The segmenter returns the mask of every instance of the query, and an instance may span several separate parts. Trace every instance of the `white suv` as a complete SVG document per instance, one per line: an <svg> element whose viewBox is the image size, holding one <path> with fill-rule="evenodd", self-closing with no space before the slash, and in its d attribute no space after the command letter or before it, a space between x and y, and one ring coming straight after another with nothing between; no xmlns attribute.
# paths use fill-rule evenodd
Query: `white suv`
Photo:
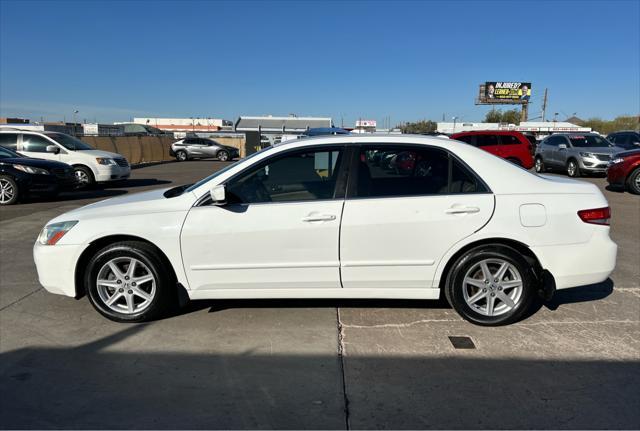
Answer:
<svg viewBox="0 0 640 431"><path fill-rule="evenodd" d="M119 154L95 149L88 144L72 136L62 133L19 130L0 130L0 146L8 148L30 157L62 162L73 166L79 187L86 187L97 183L127 179L130 175L130 167L126 158Z"/></svg>

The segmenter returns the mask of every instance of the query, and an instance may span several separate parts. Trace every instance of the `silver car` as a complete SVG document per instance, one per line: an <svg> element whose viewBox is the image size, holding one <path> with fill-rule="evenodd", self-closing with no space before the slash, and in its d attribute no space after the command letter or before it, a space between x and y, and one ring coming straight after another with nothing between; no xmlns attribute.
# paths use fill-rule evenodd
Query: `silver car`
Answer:
<svg viewBox="0 0 640 431"><path fill-rule="evenodd" d="M178 161L185 161L190 159L203 158L216 158L221 161L228 161L239 157L239 152L237 148L223 145L211 139L203 138L188 138L182 139L172 144L170 154L175 157Z"/></svg>
<svg viewBox="0 0 640 431"><path fill-rule="evenodd" d="M577 177L584 174L592 174L605 173L609 161L612 155L622 150L599 135L594 133L568 133L566 134L555 134L544 139L537 147L535 153L535 170L540 173L550 170L562 170L572 177Z"/></svg>

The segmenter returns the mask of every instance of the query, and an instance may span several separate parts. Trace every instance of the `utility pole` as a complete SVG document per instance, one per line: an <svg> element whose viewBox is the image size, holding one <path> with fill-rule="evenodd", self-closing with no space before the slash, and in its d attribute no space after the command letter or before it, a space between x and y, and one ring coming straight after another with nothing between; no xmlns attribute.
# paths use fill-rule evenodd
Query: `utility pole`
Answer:
<svg viewBox="0 0 640 431"><path fill-rule="evenodd" d="M547 102L548 90L546 87L545 89L542 107L542 122L546 121L545 120L545 113L547 105Z"/></svg>

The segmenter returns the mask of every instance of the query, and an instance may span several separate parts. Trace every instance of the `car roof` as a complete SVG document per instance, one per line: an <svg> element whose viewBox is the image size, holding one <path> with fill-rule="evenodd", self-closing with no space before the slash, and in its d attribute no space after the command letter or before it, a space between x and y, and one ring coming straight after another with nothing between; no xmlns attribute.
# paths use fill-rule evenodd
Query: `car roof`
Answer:
<svg viewBox="0 0 640 431"><path fill-rule="evenodd" d="M470 131L465 131L454 133L453 132L452 136L456 135L469 134L494 134L499 135L518 134L522 134L522 132L513 130L472 130Z"/></svg>

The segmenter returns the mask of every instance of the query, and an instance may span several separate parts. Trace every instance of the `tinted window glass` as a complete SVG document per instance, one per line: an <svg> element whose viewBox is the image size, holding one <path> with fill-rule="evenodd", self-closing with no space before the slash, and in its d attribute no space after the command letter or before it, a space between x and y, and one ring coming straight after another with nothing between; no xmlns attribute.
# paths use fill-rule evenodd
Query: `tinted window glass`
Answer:
<svg viewBox="0 0 640 431"><path fill-rule="evenodd" d="M610 146L610 143L602 137L595 135L572 135L569 137L571 144L575 147L606 147Z"/></svg>
<svg viewBox="0 0 640 431"><path fill-rule="evenodd" d="M53 139L67 149L72 151L79 150L94 150L94 148L88 144L72 136L62 133L46 133L46 136Z"/></svg>
<svg viewBox="0 0 640 431"><path fill-rule="evenodd" d="M0 146L0 159L11 158L20 158L24 157L4 147Z"/></svg>
<svg viewBox="0 0 640 431"><path fill-rule="evenodd" d="M356 190L356 197L381 197L419 195L429 195L481 191L474 176L460 165L455 167L452 172L452 190L449 189L449 170L450 166L448 153L442 150L429 148L403 147L391 147L365 148L361 151L360 157Z"/></svg>
<svg viewBox="0 0 640 431"><path fill-rule="evenodd" d="M478 135L476 136L477 146L481 147L488 146L498 145L498 136L494 135Z"/></svg>
<svg viewBox="0 0 640 431"><path fill-rule="evenodd" d="M563 138L556 136L551 136L544 141L545 145L554 146L558 146L561 142L561 140L563 144L564 142Z"/></svg>
<svg viewBox="0 0 640 431"><path fill-rule="evenodd" d="M28 135L24 134L22 140L22 151L31 152L46 153L46 147L50 145L54 145L53 143L42 137L37 135Z"/></svg>
<svg viewBox="0 0 640 431"><path fill-rule="evenodd" d="M269 161L231 181L226 185L229 203L252 203L302 201L324 199L332 199L334 195L337 173L339 168L342 151L337 150L331 151L325 149L316 151L302 151L291 154Z"/></svg>
<svg viewBox="0 0 640 431"><path fill-rule="evenodd" d="M455 139L466 143L472 145L476 146L475 136L471 135L465 135L467 136L463 136L455 138Z"/></svg>
<svg viewBox="0 0 640 431"><path fill-rule="evenodd" d="M3 133L1 134L0 135L0 146L14 150L18 149L17 148L17 144L18 134L8 133Z"/></svg>
<svg viewBox="0 0 640 431"><path fill-rule="evenodd" d="M511 135L504 135L500 136L501 145L512 145L521 144L520 140L515 136Z"/></svg>
<svg viewBox="0 0 640 431"><path fill-rule="evenodd" d="M487 191L483 184L467 169L457 160L454 159L452 164L451 181L449 191L449 193L466 193L485 192Z"/></svg>

